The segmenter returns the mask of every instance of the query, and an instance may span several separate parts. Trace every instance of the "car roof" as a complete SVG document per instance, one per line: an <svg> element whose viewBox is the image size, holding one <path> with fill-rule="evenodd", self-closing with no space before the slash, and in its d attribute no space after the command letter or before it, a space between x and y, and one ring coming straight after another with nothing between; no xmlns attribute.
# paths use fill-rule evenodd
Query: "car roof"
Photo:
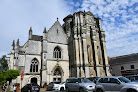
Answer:
<svg viewBox="0 0 138 92"><path fill-rule="evenodd" d="M130 75L128 76L126 77L133 77L138 76L138 75Z"/></svg>
<svg viewBox="0 0 138 92"><path fill-rule="evenodd" d="M67 79L88 79L86 78L82 78L71 77L69 78Z"/></svg>
<svg viewBox="0 0 138 92"><path fill-rule="evenodd" d="M102 78L119 78L124 76L106 76L104 77L99 77Z"/></svg>

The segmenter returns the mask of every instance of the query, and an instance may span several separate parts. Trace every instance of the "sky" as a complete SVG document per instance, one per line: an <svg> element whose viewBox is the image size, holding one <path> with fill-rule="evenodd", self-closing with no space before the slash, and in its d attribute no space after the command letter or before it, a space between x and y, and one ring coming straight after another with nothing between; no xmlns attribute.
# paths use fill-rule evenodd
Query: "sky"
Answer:
<svg viewBox="0 0 138 92"><path fill-rule="evenodd" d="M102 18L102 27L106 34L106 42L107 56L109 57L113 57L130 54L134 53L138 53L138 0L0 0L0 44L1 42L0 49L0 56L9 54L10 53L13 40L17 41L19 38L21 47L28 39L28 35L30 27L32 27L33 33L33 34L38 35L43 35L44 26L48 30L54 23L57 19L57 16L62 26L63 22L63 18L70 14L74 14L73 13L81 10L82 11L90 11L95 15L93 16Z"/></svg>

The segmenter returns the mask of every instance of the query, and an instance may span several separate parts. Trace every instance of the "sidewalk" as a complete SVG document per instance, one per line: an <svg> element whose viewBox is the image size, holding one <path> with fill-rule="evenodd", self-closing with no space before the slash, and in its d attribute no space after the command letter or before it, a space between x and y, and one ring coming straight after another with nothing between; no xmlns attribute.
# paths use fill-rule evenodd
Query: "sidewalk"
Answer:
<svg viewBox="0 0 138 92"><path fill-rule="evenodd" d="M40 91L46 91L46 88L40 88Z"/></svg>

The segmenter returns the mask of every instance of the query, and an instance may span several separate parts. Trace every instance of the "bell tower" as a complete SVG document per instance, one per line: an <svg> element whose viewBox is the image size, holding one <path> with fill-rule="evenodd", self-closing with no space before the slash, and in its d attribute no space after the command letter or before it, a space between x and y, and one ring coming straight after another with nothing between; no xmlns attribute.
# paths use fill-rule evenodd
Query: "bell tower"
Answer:
<svg viewBox="0 0 138 92"><path fill-rule="evenodd" d="M102 76L109 75L108 71L107 71L109 67L107 61L107 57L105 45L105 35L103 30L102 29L101 22L100 18L96 18L90 11L86 12L78 11L80 12L77 12L72 15L71 14L64 18L64 22L65 22L63 26L67 35L68 35L68 44L69 52L70 68L69 66L70 72L70 76L75 77L83 77Z"/></svg>

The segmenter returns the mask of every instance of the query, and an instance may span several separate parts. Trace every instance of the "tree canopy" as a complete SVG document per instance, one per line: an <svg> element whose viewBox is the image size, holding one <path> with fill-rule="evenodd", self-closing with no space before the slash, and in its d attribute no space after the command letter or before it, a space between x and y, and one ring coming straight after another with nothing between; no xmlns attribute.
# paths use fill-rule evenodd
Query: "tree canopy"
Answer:
<svg viewBox="0 0 138 92"><path fill-rule="evenodd" d="M6 56L7 55L3 55L1 59L0 57L0 71L3 71L1 72L6 71L7 71L8 67Z"/></svg>
<svg viewBox="0 0 138 92"><path fill-rule="evenodd" d="M8 70L6 74L6 79L10 81L10 80L18 78L16 77L19 76L20 72L21 71L15 70Z"/></svg>
<svg viewBox="0 0 138 92"><path fill-rule="evenodd" d="M0 72L0 81L4 80L3 79L3 74L1 70Z"/></svg>

